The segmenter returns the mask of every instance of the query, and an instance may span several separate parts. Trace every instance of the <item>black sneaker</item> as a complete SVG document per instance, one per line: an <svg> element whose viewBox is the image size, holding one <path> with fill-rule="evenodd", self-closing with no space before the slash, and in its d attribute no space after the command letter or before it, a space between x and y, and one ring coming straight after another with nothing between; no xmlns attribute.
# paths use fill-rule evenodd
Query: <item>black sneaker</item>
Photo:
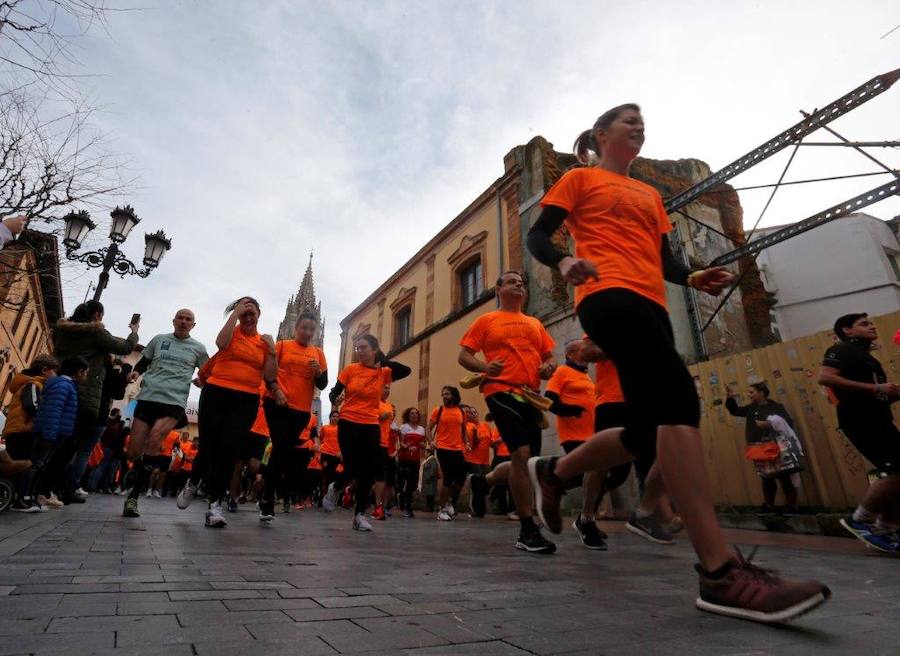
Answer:
<svg viewBox="0 0 900 656"><path fill-rule="evenodd" d="M565 484L552 472L557 458L553 457L531 457L527 463L528 471L535 495L535 505L538 516L542 523L554 534L559 534L562 529L562 517L560 511L560 501L565 492Z"/></svg>
<svg viewBox="0 0 900 656"><path fill-rule="evenodd" d="M556 550L556 544L543 537L539 530L535 529L528 533L520 533L519 537L515 545L517 549L533 553L548 554L553 554Z"/></svg>
<svg viewBox="0 0 900 656"><path fill-rule="evenodd" d="M586 548L594 550L607 550L607 545L604 539L605 535L603 533L594 522L582 522L580 515L575 520L572 525L578 534L582 542Z"/></svg>
<svg viewBox="0 0 900 656"><path fill-rule="evenodd" d="M138 509L138 500L133 498L128 498L125 502L122 515L125 517L136 518L140 516Z"/></svg>
<svg viewBox="0 0 900 656"><path fill-rule="evenodd" d="M38 513L42 512L42 507L37 502L27 498L16 498L10 506L11 510L27 514Z"/></svg>
<svg viewBox="0 0 900 656"><path fill-rule="evenodd" d="M470 486L470 510L473 516L480 518L484 517L487 509L486 498L490 490L490 488L484 476L477 474L473 474L469 476Z"/></svg>
<svg viewBox="0 0 900 656"><path fill-rule="evenodd" d="M644 518L637 518L636 513L632 513L629 519L626 523L626 529L634 534L639 536L655 544L668 545L674 544L674 540L671 535L655 517L651 516Z"/></svg>

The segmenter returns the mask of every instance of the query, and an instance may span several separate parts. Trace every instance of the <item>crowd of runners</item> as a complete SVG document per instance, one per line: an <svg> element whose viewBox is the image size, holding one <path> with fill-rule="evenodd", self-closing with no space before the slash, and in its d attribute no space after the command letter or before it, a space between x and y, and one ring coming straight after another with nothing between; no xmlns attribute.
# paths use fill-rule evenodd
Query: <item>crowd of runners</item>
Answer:
<svg viewBox="0 0 900 656"><path fill-rule="evenodd" d="M522 273L507 270L496 280L497 309L477 317L460 340L461 387L480 389L488 412L482 419L475 408L462 404L457 385L444 386L438 407L396 409L390 402L391 384L410 375L410 367L387 359L374 335L355 338L353 362L339 371L331 388L327 359L315 343L317 316L301 314L292 339L277 341L258 331L260 303L246 295L228 306L212 358L190 334L196 319L189 309L176 312L172 332L151 338L127 381L142 377L127 448L129 467L123 516L139 517L139 498L163 487L166 440L190 467L178 469L177 505L184 510L204 491L206 527L222 528L242 498L257 498L259 521L272 523L278 501L285 510L317 504L326 512L352 507L352 529L366 533L393 511L412 518L418 501L441 522L453 522L465 497L471 517L484 517L491 501L519 524L515 547L526 552L553 554L557 547L543 532L562 532L561 499L568 489L581 486L583 500L572 524L585 548L607 550L606 536L595 522L601 499L636 472L642 495L626 523L628 530L658 545L672 544L674 535L683 529L698 556L699 609L770 623L794 618L825 602L831 593L821 582L788 580L758 566L727 545L715 513L699 431L700 405L694 383L676 349L666 306L665 281L717 296L735 277L719 266L691 272L671 252L667 234L672 229L658 191L630 177L628 168L645 141L639 106L627 104L607 111L576 140L575 152L583 166L567 171L542 199L543 212L528 234L527 247L538 262L557 270L575 289L576 314L585 335L564 345L564 362L556 361L554 341L539 320L522 312L528 287ZM17 479L20 509L35 505L54 489L70 502L83 469L79 459L106 419L101 396L110 353L129 353L138 341L136 323L127 339L113 338L102 329L102 305L87 303L58 328L55 356L40 356L28 372L29 393L16 395L13 405L22 418L7 449L14 456L16 435L31 435L16 456L30 461ZM834 327L839 341L825 356L820 381L837 395L840 427L861 452L884 473L844 524L854 534L884 551L898 551L900 440L889 409L900 393L869 352L876 331L864 313L842 316ZM191 384L200 386L198 444L179 437ZM555 415L563 456L540 456L548 412ZM320 426L313 412L313 398L327 388L333 411ZM732 402L728 409L753 418L754 430L772 429L763 408L742 409ZM574 241L574 253L563 252L550 237L564 223ZM31 425L26 401L44 393ZM792 503L789 473L783 488Z"/></svg>

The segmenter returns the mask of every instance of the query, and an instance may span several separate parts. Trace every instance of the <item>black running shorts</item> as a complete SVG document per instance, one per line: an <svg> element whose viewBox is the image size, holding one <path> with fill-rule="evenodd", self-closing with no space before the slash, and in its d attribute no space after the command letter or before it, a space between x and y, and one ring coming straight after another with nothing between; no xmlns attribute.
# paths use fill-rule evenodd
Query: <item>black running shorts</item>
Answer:
<svg viewBox="0 0 900 656"><path fill-rule="evenodd" d="M840 428L856 449L880 471L890 474L900 474L900 432L894 423L889 411L883 416L876 417L854 413L841 407L846 404L840 403L838 407L838 417Z"/></svg>
<svg viewBox="0 0 900 656"><path fill-rule="evenodd" d="M442 483L444 487L451 487L455 485L463 485L466 479L467 473L467 464L464 458L464 453L460 450L437 449L436 453L439 464L441 468L442 478Z"/></svg>
<svg viewBox="0 0 900 656"><path fill-rule="evenodd" d="M488 396L485 400L501 438L511 453L522 447L529 447L531 456L539 456L541 449L541 412L529 403L518 399L508 392L499 392Z"/></svg>
<svg viewBox="0 0 900 656"><path fill-rule="evenodd" d="M175 426L175 429L183 428L188 424L184 408L178 405L168 404L152 401L137 401L133 417L143 422L152 427L158 418L170 417L178 420Z"/></svg>

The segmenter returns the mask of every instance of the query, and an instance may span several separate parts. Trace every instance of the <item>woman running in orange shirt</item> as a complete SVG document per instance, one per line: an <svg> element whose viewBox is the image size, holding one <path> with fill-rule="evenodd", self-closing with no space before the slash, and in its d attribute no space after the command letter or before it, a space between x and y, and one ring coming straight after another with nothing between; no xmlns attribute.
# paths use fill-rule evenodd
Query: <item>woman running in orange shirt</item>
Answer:
<svg viewBox="0 0 900 656"><path fill-rule="evenodd" d="M348 478L356 481L356 495L353 528L360 531L371 531L372 527L365 515L369 495L375 479L376 468L380 462L379 404L385 384L407 377L412 372L409 367L389 360L380 350L378 340L369 333L354 339L354 350L358 360L343 369L329 395L332 404L336 404L339 396L343 394L344 398L340 405L338 427L338 440Z"/></svg>
<svg viewBox="0 0 900 656"><path fill-rule="evenodd" d="M259 406L259 394L262 384L272 385L276 377L275 343L270 335L260 335L257 330L260 308L259 303L251 297L242 297L226 308L228 316L216 339L219 350L211 371L201 390L198 412L200 447L208 473L206 484L209 506L206 515L206 527L223 527L227 524L223 512L222 501L227 492L234 465L238 458L241 444L253 425ZM199 477L205 475L195 469L180 496L178 506L185 509L196 493Z"/></svg>
<svg viewBox="0 0 900 656"><path fill-rule="evenodd" d="M323 350L311 343L318 328L318 319L314 314L306 312L300 314L295 325L294 340L280 340L275 346L278 369L276 382L270 386L269 393L263 405L272 441L272 448L269 463L264 472L266 485L264 498L260 504L260 517L274 518L274 501L276 490L287 477L292 449L297 446L300 435L310 422L312 402L315 389L324 390L328 382L327 365ZM302 464L303 475L313 452L306 448L308 456ZM285 503L290 502L282 490Z"/></svg>
<svg viewBox="0 0 900 656"><path fill-rule="evenodd" d="M783 621L806 612L828 599L829 589L816 581L789 582L746 561L740 554L728 548L714 510L699 429L700 405L694 382L675 347L673 332L666 307L665 280L717 296L735 277L721 266L692 272L672 255L667 236L672 226L657 190L629 176L629 167L644 143L644 123L638 105L626 104L607 111L575 141L577 159L587 166L569 170L542 198L543 212L528 234L528 248L538 261L559 271L565 280L575 285L576 313L587 336L607 354L618 372L626 404L626 426L601 431L571 453L559 458L532 458L528 464L542 519L553 532L561 531L559 504L564 481L594 469L601 470L639 458L652 460L655 453L667 489L677 505L700 562L698 567L700 595L695 604L702 610L764 622ZM575 255L560 251L550 237L565 222L575 241Z"/></svg>
<svg viewBox="0 0 900 656"><path fill-rule="evenodd" d="M338 467L341 462L341 456L337 433L339 414L336 410L332 410L329 416L329 423L322 426L319 432L319 440L322 465L323 485L323 496L321 500L321 507L327 512L331 512L335 509L337 501L337 490L339 486L339 480Z"/></svg>

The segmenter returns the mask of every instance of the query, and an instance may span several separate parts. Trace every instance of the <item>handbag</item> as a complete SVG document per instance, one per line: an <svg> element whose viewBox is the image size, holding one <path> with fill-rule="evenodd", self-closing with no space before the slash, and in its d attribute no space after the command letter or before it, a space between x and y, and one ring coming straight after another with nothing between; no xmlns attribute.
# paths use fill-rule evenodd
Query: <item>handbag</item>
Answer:
<svg viewBox="0 0 900 656"><path fill-rule="evenodd" d="M776 460L780 455L780 448L775 441L766 442L748 445L745 450L745 458L755 462L767 462Z"/></svg>

